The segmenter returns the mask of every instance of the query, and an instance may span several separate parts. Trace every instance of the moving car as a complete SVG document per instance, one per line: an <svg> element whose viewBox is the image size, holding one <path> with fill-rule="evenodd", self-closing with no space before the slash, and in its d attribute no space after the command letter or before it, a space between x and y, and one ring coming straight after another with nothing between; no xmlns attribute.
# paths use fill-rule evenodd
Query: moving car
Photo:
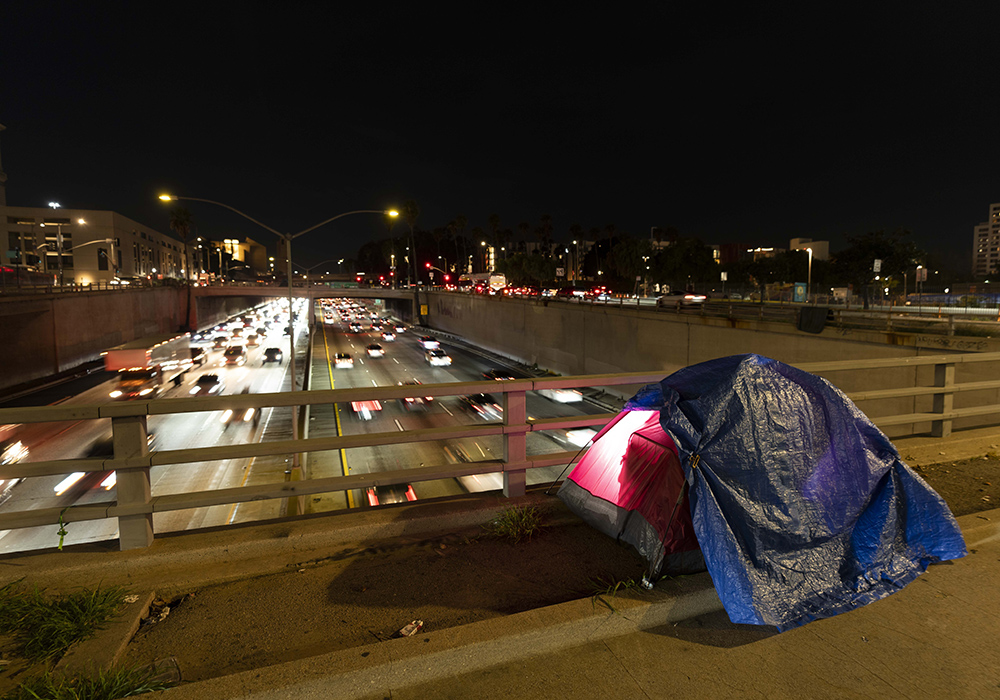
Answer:
<svg viewBox="0 0 1000 700"><path fill-rule="evenodd" d="M706 296L691 292L677 291L666 293L657 298L657 308L672 307L681 308L701 306L706 300Z"/></svg>
<svg viewBox="0 0 1000 700"><path fill-rule="evenodd" d="M433 397L428 396L424 397L417 396L413 397L406 397L400 400L407 410L411 410L415 407L426 407L426 404L433 401ZM417 380L409 380L404 382L399 382L399 386L414 385L416 386L422 384Z"/></svg>
<svg viewBox="0 0 1000 700"><path fill-rule="evenodd" d="M376 344L370 344L366 346L366 350L369 357L384 357L385 354L383 349L380 345Z"/></svg>
<svg viewBox="0 0 1000 700"><path fill-rule="evenodd" d="M351 402L351 409L360 420L370 420L374 417L374 413L382 410L382 404L377 400L368 400L364 401L357 401Z"/></svg>
<svg viewBox="0 0 1000 700"><path fill-rule="evenodd" d="M255 429L259 423L261 414L261 410L254 407L248 407L241 409L226 409L220 418L224 431L234 424L251 424ZM239 394L250 394L249 387L245 387Z"/></svg>
<svg viewBox="0 0 1000 700"><path fill-rule="evenodd" d="M422 336L419 341L420 345L426 350L430 350L439 348L440 344L438 340L432 336Z"/></svg>
<svg viewBox="0 0 1000 700"><path fill-rule="evenodd" d="M465 410L486 420L498 420L502 419L502 408L492 395L484 393L477 394L460 397L460 406Z"/></svg>
<svg viewBox="0 0 1000 700"><path fill-rule="evenodd" d="M199 376L188 393L193 396L209 396L221 394L225 385L222 379L217 374L211 373L207 373Z"/></svg>
<svg viewBox="0 0 1000 700"><path fill-rule="evenodd" d="M483 377L486 379L490 379L499 381L516 379L516 377L508 370L497 368L493 368L483 373Z"/></svg>
<svg viewBox="0 0 1000 700"><path fill-rule="evenodd" d="M438 349L430 349L425 352L425 360L433 366L447 366L452 364L452 358L446 354L444 350Z"/></svg>
<svg viewBox="0 0 1000 700"><path fill-rule="evenodd" d="M241 366L245 363L247 358L246 349L241 345L231 345L224 350L222 363L226 366Z"/></svg>
<svg viewBox="0 0 1000 700"><path fill-rule="evenodd" d="M282 353L281 349L274 347L268 347L263 351L262 363L275 362L281 365L282 359Z"/></svg>
<svg viewBox="0 0 1000 700"><path fill-rule="evenodd" d="M249 334L246 339L246 347L258 347L259 343L259 336L255 334Z"/></svg>
<svg viewBox="0 0 1000 700"><path fill-rule="evenodd" d="M11 425L0 425L0 465L14 464L26 460L29 453L28 447L18 437L21 424L13 424ZM8 479L0 480L0 505L12 497L12 488L22 481L22 477L12 477Z"/></svg>
<svg viewBox="0 0 1000 700"><path fill-rule="evenodd" d="M353 360L350 354L344 353L336 353L334 360L334 367L340 369L348 369L353 368Z"/></svg>
<svg viewBox="0 0 1000 700"><path fill-rule="evenodd" d="M556 388L552 389L542 389L538 391L540 395L558 403L573 403L583 401L582 393L574 389Z"/></svg>
<svg viewBox="0 0 1000 700"><path fill-rule="evenodd" d="M394 503L411 502L417 500L417 497L413 490L412 484L397 484L395 485L390 485L371 487L366 489L366 495L368 503L372 507L381 505L385 505Z"/></svg>
<svg viewBox="0 0 1000 700"><path fill-rule="evenodd" d="M390 342L395 340L396 336L394 332L388 329L382 332L381 336L384 341Z"/></svg>

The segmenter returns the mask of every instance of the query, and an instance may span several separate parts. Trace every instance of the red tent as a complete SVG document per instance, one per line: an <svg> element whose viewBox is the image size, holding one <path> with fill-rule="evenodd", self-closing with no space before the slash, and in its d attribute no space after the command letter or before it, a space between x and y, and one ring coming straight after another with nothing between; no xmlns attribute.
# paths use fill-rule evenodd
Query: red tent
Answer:
<svg viewBox="0 0 1000 700"><path fill-rule="evenodd" d="M680 572L705 569L691 519L684 476L673 441L659 425L659 410L623 411L595 437L593 444L568 477L558 494L568 507L594 527L610 536L633 545L650 563L651 573L663 569Z"/></svg>

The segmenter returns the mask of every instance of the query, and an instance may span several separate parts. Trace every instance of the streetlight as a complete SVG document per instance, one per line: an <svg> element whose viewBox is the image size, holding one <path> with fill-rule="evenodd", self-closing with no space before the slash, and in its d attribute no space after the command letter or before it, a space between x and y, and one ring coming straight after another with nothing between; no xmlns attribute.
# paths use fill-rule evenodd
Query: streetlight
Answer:
<svg viewBox="0 0 1000 700"><path fill-rule="evenodd" d="M355 210L336 215L297 233L292 234L282 233L271 227L258 221L241 211L229 205L212 200L190 197L184 197L167 194L162 194L158 198L165 202L182 200L209 203L228 209L274 234L286 242L289 327L290 343L290 356L291 386L293 391L297 390L296 381L295 342L293 315L293 283L292 260L292 241L302 235L340 218L355 214L368 213L382 214L392 217L398 216L398 212L394 210ZM293 440L298 438L297 420L293 420Z"/></svg>
<svg viewBox="0 0 1000 700"><path fill-rule="evenodd" d="M39 224L40 227L53 226L57 227L57 234L56 238L59 285L63 287L64 281L63 256L64 251L63 246L63 239L62 226L71 224L65 224L60 222L47 224L43 222ZM55 202L50 202L49 206L53 208L59 208L59 204ZM76 221L81 225L87 222L81 218Z"/></svg>
<svg viewBox="0 0 1000 700"><path fill-rule="evenodd" d="M314 269L326 263L333 262L338 262L338 264L342 263L344 259L328 259L309 267L305 267L301 265L297 265L302 269L305 270L305 274L303 276L306 280L306 286L308 289L309 285L307 274L310 273Z"/></svg>
<svg viewBox="0 0 1000 700"><path fill-rule="evenodd" d="M442 273L442 282L446 282L448 279L448 274L447 270L434 266L429 262L424 264L428 271L431 278L431 287L433 287L433 271L436 270Z"/></svg>
<svg viewBox="0 0 1000 700"><path fill-rule="evenodd" d="M807 304L811 296L811 268L812 264L813 252L812 248L807 248L806 250L808 253L808 262L807 285Z"/></svg>
<svg viewBox="0 0 1000 700"><path fill-rule="evenodd" d="M114 259L114 251L115 239L111 238L104 239L98 239L79 244L69 249L68 252L72 252L79 248L84 247L89 245L105 243L111 245L111 258ZM112 263L111 267L112 275L114 275L114 266ZM48 245L47 243L42 245Z"/></svg>

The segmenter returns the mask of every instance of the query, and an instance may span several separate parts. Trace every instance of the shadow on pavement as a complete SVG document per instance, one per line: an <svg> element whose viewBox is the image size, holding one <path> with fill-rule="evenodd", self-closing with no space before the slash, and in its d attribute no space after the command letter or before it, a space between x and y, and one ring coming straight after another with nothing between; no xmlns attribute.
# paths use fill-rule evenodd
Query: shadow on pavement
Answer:
<svg viewBox="0 0 1000 700"><path fill-rule="evenodd" d="M671 625L650 629L648 633L669 637L699 645L721 648L734 648L761 641L779 634L774 627L731 623L724 609L678 622Z"/></svg>

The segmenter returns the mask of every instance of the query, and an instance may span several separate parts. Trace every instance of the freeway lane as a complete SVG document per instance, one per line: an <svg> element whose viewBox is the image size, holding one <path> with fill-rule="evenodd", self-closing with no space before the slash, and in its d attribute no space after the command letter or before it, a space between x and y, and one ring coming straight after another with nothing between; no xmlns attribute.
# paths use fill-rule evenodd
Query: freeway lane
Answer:
<svg viewBox="0 0 1000 700"><path fill-rule="evenodd" d="M494 365L475 353L442 343L454 362L448 367L431 367L412 332L401 333L392 342L370 332L370 320L361 333L351 333L344 322L316 325L312 340L314 347L313 388L339 388L394 385L399 382L440 383L477 380ZM154 451L290 438L292 409L264 409L259 425L234 425L226 429L219 420L221 412L150 417L148 426ZM408 411L404 401L389 402L365 421L347 405L312 407L311 437L341 433L386 432L470 423L481 418L462 410L460 397L443 397ZM158 467L150 470L153 496L284 481L290 465L288 455ZM353 473L370 473L454 462L486 461L502 456L501 437L485 437L345 450L347 465ZM238 367L221 367L222 349L207 349L206 363L187 373L180 387L164 387L162 398L187 396L202 375L217 374L224 383L223 394L275 392L288 389L287 364L260 363L264 347L288 345L278 332L247 351L248 364ZM84 457L110 436L110 421L90 421L29 427L30 461ZM103 475L85 477L59 494L54 491L61 478L31 478L15 487L11 500L1 506L6 510L23 510L114 501L115 488L100 488ZM154 514L156 533L278 517L282 503L276 500ZM420 499L501 488L499 474L413 484L414 492ZM0 553L52 547L59 542L56 525L0 533ZM107 541L117 538L116 521L94 521L68 524L65 544ZM530 393L527 402L530 417L550 417L603 412L585 404L559 404ZM348 502L343 493L321 494L309 500L309 510L315 512L368 504L366 493L354 492ZM310 476L316 478L342 474L343 465L339 451L310 454ZM528 454L575 449L564 435L529 434ZM106 402L113 383L109 381L66 399L65 404L92 405ZM355 360L352 369L334 369L326 360L338 352L349 352ZM529 471L529 483L547 482L559 475L560 468ZM404 499L406 486L381 491L382 502ZM385 357L368 358L364 347L374 341L383 346ZM300 349L309 340L304 323L296 328Z"/></svg>
<svg viewBox="0 0 1000 700"><path fill-rule="evenodd" d="M148 427L153 451L236 443L255 439L271 422L280 422L282 413L290 415L290 409L265 409L257 430L250 425L235 425L226 429L220 421L221 412L150 417ZM286 380L287 364L260 363L264 347L288 344L278 330L256 348L247 348L248 362L242 367L221 367L222 351L208 349L205 363L190 370L179 387L167 386L161 393L162 398L187 396L200 376L211 373L218 375L224 383L222 394L238 394L245 386L254 393L280 391ZM99 442L108 440L112 431L109 420L26 426L24 440L30 444L30 461L87 457ZM223 462L164 466L151 468L152 495L215 489L241 485L252 466L244 459ZM14 488L12 498L1 507L6 511L108 502L115 500L115 488L99 488L103 475L84 477L59 496L54 492L62 477L28 478ZM154 531L161 532L224 524L232 517L233 506L154 514ZM57 525L0 532L0 554L55 546L59 542ZM69 523L65 544L103 541L117 538L116 520ZM106 403L113 385L113 379L65 400L62 404L89 405ZM296 331L304 336L305 326L300 326Z"/></svg>
<svg viewBox="0 0 1000 700"><path fill-rule="evenodd" d="M335 320L322 325L323 338L314 343L313 387L320 374L331 376L335 388L394 385L401 382L416 380L422 383L441 383L481 380L485 371L498 367L478 355L444 342L440 345L454 361L448 367L432 367L427 361L418 336L410 332L399 334L395 341L386 342L365 323L361 333L350 332L348 322ZM372 473L446 463L487 461L502 458L502 440L498 435L474 438L346 450L347 464L352 473ZM442 397L407 411L403 401L386 403L367 420L363 420L346 405L337 406L342 434L374 433L468 424L481 419L464 410L459 397ZM426 498L503 488L500 473L413 484L416 497ZM580 415L603 412L585 403L564 404L530 393L527 398L528 415L535 418ZM580 439L580 433L568 438L565 431L528 434L528 455L579 449L570 439ZM341 459L313 459L310 476L316 478L341 474ZM560 476L561 468L530 470L527 483L547 483ZM331 358L337 353L349 353L355 362L350 369L337 369L328 364L327 355ZM326 510L338 507L334 499L323 497L314 502L313 510ZM381 344L385 357L368 358L364 348L371 343ZM365 495L356 491L351 496L355 504L366 501Z"/></svg>

